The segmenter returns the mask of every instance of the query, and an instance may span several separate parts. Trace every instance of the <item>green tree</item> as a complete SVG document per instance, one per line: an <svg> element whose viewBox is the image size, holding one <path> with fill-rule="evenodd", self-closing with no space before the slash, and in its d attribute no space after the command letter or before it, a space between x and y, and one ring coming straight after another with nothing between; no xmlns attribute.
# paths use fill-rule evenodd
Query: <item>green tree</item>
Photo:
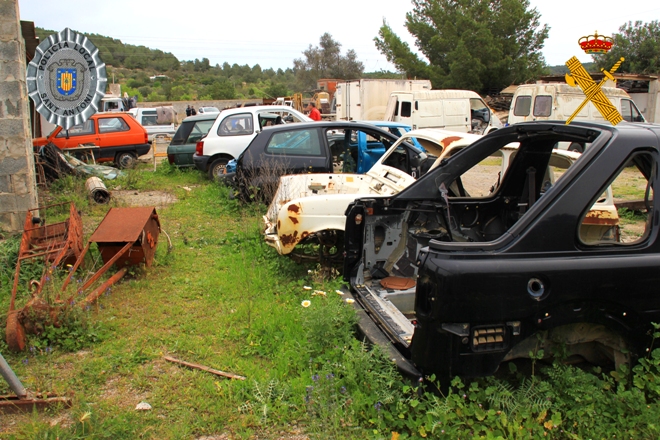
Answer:
<svg viewBox="0 0 660 440"><path fill-rule="evenodd" d="M210 62L208 58L203 58L201 61L197 59L194 60L194 70L197 71L208 71L210 68Z"/></svg>
<svg viewBox="0 0 660 440"><path fill-rule="evenodd" d="M289 92L287 88L284 84L274 84L264 90L266 91L265 92L270 98L274 98L288 96Z"/></svg>
<svg viewBox="0 0 660 440"><path fill-rule="evenodd" d="M146 98L151 94L153 90L151 87L147 86L143 86L138 89L139 92L142 97Z"/></svg>
<svg viewBox="0 0 660 440"><path fill-rule="evenodd" d="M307 50L303 51L304 58L294 59L294 70L298 81L301 87L307 89L315 89L317 80L321 78L328 78L349 79L360 78L364 70L364 65L357 58L356 52L352 49L347 51L346 55L341 54L341 44L333 39L329 33L324 33L320 38L319 46L314 47L310 44Z"/></svg>
<svg viewBox="0 0 660 440"><path fill-rule="evenodd" d="M617 71L623 73L651 74L660 72L660 22L656 20L648 23L637 21L634 24L630 21L619 28L619 33L613 34L613 47L609 53L601 55L594 55L593 58L599 68L604 68L608 70L622 57L626 58Z"/></svg>
<svg viewBox="0 0 660 440"><path fill-rule="evenodd" d="M175 100L176 101L180 101L184 95L186 95L190 93L190 88L188 84L184 85L179 84L171 88L170 94L168 95L169 99Z"/></svg>
<svg viewBox="0 0 660 440"><path fill-rule="evenodd" d="M212 99L216 100L233 99L236 97L236 92L234 87L232 83L225 79L220 79L214 83L207 88L207 91L211 94Z"/></svg>
<svg viewBox="0 0 660 440"><path fill-rule="evenodd" d="M416 44L426 61L411 51L410 47L396 35L385 21L379 31L379 36L374 39L376 46L397 69L408 77L427 78L432 81L434 88L461 88L484 92L494 89L499 90L513 83L520 83L533 78L544 72L545 64L541 50L550 30L547 25L540 26L540 15L535 8L530 9L529 0L413 0L413 11L406 14L406 27L416 40Z"/></svg>

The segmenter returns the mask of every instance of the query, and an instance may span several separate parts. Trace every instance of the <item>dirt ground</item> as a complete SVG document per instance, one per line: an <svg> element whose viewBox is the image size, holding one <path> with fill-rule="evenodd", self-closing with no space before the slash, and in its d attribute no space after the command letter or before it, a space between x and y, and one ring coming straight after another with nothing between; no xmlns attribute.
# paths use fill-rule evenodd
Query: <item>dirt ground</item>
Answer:
<svg viewBox="0 0 660 440"><path fill-rule="evenodd" d="M162 191L141 191L143 192L132 190L111 190L111 197L117 200L120 204L128 206L152 206L159 207L168 205L176 202L177 200L176 195Z"/></svg>

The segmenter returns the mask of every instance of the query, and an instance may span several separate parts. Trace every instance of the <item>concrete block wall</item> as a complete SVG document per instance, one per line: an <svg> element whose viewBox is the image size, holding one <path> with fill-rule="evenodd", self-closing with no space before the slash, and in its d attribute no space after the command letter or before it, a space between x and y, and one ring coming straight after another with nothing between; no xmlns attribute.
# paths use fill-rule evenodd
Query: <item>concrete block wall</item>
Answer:
<svg viewBox="0 0 660 440"><path fill-rule="evenodd" d="M22 231L26 211L37 207L37 189L30 131L26 77L25 48L21 32L18 0L0 0L0 231Z"/></svg>

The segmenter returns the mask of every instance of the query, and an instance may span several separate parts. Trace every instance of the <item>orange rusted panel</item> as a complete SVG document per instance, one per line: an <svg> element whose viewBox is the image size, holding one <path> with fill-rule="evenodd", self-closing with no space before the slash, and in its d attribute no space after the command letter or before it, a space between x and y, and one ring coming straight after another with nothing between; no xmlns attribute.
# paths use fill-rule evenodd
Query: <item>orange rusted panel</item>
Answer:
<svg viewBox="0 0 660 440"><path fill-rule="evenodd" d="M615 226L619 224L619 218L617 213L611 211L605 210L591 209L586 215L582 223L588 225L602 225Z"/></svg>
<svg viewBox="0 0 660 440"><path fill-rule="evenodd" d="M459 140L463 139L463 137L457 136L449 136L440 140L440 146L441 144L444 149L452 143Z"/></svg>
<svg viewBox="0 0 660 440"><path fill-rule="evenodd" d="M292 204L287 207L287 211L298 214L300 211L300 206L297 204Z"/></svg>

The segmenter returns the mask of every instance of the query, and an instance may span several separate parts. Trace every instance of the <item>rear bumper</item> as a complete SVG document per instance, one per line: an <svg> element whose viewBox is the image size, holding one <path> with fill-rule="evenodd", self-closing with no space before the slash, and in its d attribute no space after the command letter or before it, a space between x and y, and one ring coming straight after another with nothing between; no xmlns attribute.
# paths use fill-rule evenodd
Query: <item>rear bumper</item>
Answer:
<svg viewBox="0 0 660 440"><path fill-rule="evenodd" d="M196 152L193 156L193 162L196 168L205 173L208 169L208 162L210 158L209 156L202 155L198 155Z"/></svg>
<svg viewBox="0 0 660 440"><path fill-rule="evenodd" d="M136 145L135 148L136 149L138 156L139 156L147 154L151 149L151 145L147 143L148 144Z"/></svg>

